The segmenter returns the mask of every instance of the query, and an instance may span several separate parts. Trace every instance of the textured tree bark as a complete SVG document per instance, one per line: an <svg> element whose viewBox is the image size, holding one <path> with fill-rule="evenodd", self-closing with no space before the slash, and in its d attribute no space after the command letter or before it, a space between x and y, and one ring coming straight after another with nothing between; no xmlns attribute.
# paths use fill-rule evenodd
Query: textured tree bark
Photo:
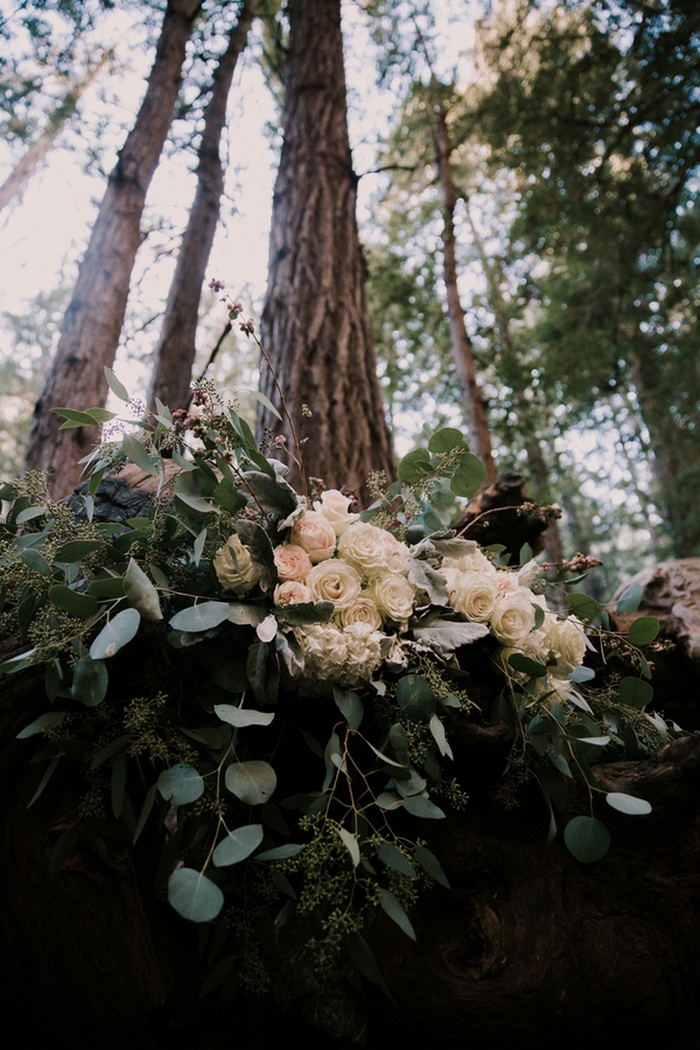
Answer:
<svg viewBox="0 0 700 1050"><path fill-rule="evenodd" d="M450 166L450 155L452 151L444 108L441 103L436 103L433 108L435 155L439 181L443 199L443 218L444 224L442 238L443 261L448 313L454 361L470 424L471 435L474 443L473 451L487 468L487 481L494 481L499 473L493 455L485 400L477 376L473 347L466 330L465 315L459 295L455 241L454 218L456 199Z"/></svg>
<svg viewBox="0 0 700 1050"><path fill-rule="evenodd" d="M204 126L198 152L197 189L178 257L177 265L170 289L160 336L154 354L149 406L154 409L156 397L173 409L187 406L196 347L195 341L201 290L220 212L220 200L224 186L224 170L220 155L220 140L225 123L228 96L239 56L246 46L247 36L255 14L256 0L250 0L241 7L237 23L230 32L228 45L214 73L211 97L204 114Z"/></svg>
<svg viewBox="0 0 700 1050"><path fill-rule="evenodd" d="M274 196L267 297L262 319L262 341L278 379L299 436L303 430L310 438L303 446L304 474L321 477L328 486L348 485L366 500L365 481L371 470L384 470L391 481L396 473L376 369L376 359L364 291L364 271L356 220L356 184L348 138L342 37L340 27L340 0L291 0L288 6L290 31L283 126L284 140ZM264 411L259 418L259 435L268 430L284 437L290 452L296 455L290 426ZM261 389L279 409L276 385L267 367L262 368ZM314 414L310 420L304 420L304 404ZM298 483L300 474L295 466L292 479Z"/></svg>
<svg viewBox="0 0 700 1050"><path fill-rule="evenodd" d="M82 81L76 85L68 92L52 114L46 126L26 151L10 174L0 187L0 212L17 198L21 198L28 182L37 171L55 144L57 138L75 114L78 101L110 58L107 53L99 62L89 68Z"/></svg>
<svg viewBox="0 0 700 1050"><path fill-rule="evenodd" d="M113 364L124 317L134 259L141 241L140 222L146 195L168 132L181 80L181 69L194 18L202 0L169 0L148 85L135 125L128 136L110 179L80 270L73 297L64 318L59 345L35 411L26 453L25 469L53 469L52 494L57 498L73 490L79 473L78 460L87 453L98 436L95 428L78 428L59 432L61 420L50 411L53 407L88 408L104 405L107 393L102 367Z"/></svg>

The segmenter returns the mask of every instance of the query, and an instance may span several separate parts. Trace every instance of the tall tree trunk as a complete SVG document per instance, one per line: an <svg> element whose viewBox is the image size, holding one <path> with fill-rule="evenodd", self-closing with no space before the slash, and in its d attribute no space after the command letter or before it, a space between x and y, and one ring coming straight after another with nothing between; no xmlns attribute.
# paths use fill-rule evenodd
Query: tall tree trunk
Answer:
<svg viewBox="0 0 700 1050"><path fill-rule="evenodd" d="M433 104L433 121L435 156L439 181L443 199L443 217L444 225L442 237L445 282L449 323L455 365L467 412L474 446L473 450L486 467L488 480L492 481L497 477L498 471L493 455L485 400L477 376L473 346L466 329L465 314L459 295L455 243L454 217L456 204L456 196L453 184L450 160L452 150L444 107L440 101Z"/></svg>
<svg viewBox="0 0 700 1050"><path fill-rule="evenodd" d="M284 140L274 195L267 298L262 319L262 341L282 389L298 435L302 431L306 408L313 414L306 429L310 439L303 447L304 471L334 486L348 485L366 499L365 481L371 470L380 469L393 479L395 468L376 369L376 357L364 291L365 275L356 222L356 181L349 146L339 0L289 0L290 35L283 122ZM295 453L290 425L263 411L258 429L283 435L291 452ZM263 367L260 388L274 403L279 401L270 369ZM295 467L292 480L299 481L299 472Z"/></svg>
<svg viewBox="0 0 700 1050"><path fill-rule="evenodd" d="M57 138L75 114L78 101L110 58L112 53L108 52L95 64L90 66L82 81L71 88L51 115L45 127L20 159L8 177L0 187L0 212L17 198L21 198L28 182L37 171L55 144Z"/></svg>
<svg viewBox="0 0 700 1050"><path fill-rule="evenodd" d="M165 142L179 90L186 47L201 0L168 0L156 55L141 108L112 173L80 270L74 294L65 316L57 351L35 411L25 459L25 469L53 469L52 494L59 497L73 489L79 473L78 459L88 452L98 436L94 428L80 428L59 432L60 419L49 410L54 407L86 408L104 405L107 391L102 368L113 363L123 322L133 264L141 240L140 221L147 191Z"/></svg>
<svg viewBox="0 0 700 1050"><path fill-rule="evenodd" d="M237 23L230 32L228 45L220 60L213 77L211 97L204 114L204 126L198 151L197 190L180 250L158 343L155 350L149 404L153 409L156 397L174 409L187 406L196 346L195 342L201 290L220 212L220 200L224 186L224 170L220 155L220 138L225 125L228 96L239 56L244 50L258 0L246 0L240 10Z"/></svg>

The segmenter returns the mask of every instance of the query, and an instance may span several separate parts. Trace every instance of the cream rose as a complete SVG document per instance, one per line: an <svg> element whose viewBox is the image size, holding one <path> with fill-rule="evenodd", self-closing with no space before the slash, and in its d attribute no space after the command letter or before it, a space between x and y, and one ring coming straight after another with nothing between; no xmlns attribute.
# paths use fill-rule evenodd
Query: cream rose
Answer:
<svg viewBox="0 0 700 1050"><path fill-rule="evenodd" d="M544 642L549 651L549 662L554 664L551 669L553 675L558 678L565 678L577 667L583 662L586 650L586 643L580 622L574 618L559 619L554 616L548 616L545 626Z"/></svg>
<svg viewBox="0 0 700 1050"><path fill-rule="evenodd" d="M442 563L442 569L456 569L462 572L474 571L479 572L487 572L496 573L495 567L477 545L468 541L464 541L465 545L465 549L464 553L457 557L452 556L444 557Z"/></svg>
<svg viewBox="0 0 700 1050"><path fill-rule="evenodd" d="M309 589L314 601L333 601L337 612L346 608L359 596L361 589L361 580L359 575L352 566L336 557L313 566L305 580L305 584Z"/></svg>
<svg viewBox="0 0 700 1050"><path fill-rule="evenodd" d="M335 553L336 541L335 531L331 523L321 514L315 511L307 511L295 520L292 528L291 539L293 545L297 545L306 552L312 563L317 563L332 557Z"/></svg>
<svg viewBox="0 0 700 1050"><path fill-rule="evenodd" d="M287 580L277 586L274 592L274 602L278 605L283 606L313 601L309 588L302 583L294 580Z"/></svg>
<svg viewBox="0 0 700 1050"><path fill-rule="evenodd" d="M351 604L340 612L340 622L344 628L356 623L368 624L375 630L379 630L382 625L382 620L375 601L365 592L354 599Z"/></svg>
<svg viewBox="0 0 700 1050"><path fill-rule="evenodd" d="M494 636L501 642L507 645L516 645L530 633L535 623L535 612L531 601L521 590L516 593L507 593L499 597L497 601L490 619L490 629Z"/></svg>
<svg viewBox="0 0 700 1050"><path fill-rule="evenodd" d="M454 585L450 598L450 603L453 608L464 615L470 621L481 623L485 623L489 621L494 611L499 593L498 584L496 574L485 572L458 572L454 580Z"/></svg>
<svg viewBox="0 0 700 1050"><path fill-rule="evenodd" d="M292 544L282 544L274 549L273 554L275 564L279 576L285 580L303 581L313 565L306 551L302 547Z"/></svg>
<svg viewBox="0 0 700 1050"><path fill-rule="evenodd" d="M374 582L369 592L371 596L375 601L381 613L388 618L398 623L405 624L412 614L415 595L415 589L404 576L396 575L385 575Z"/></svg>
<svg viewBox="0 0 700 1050"><path fill-rule="evenodd" d="M391 566L392 558L400 557L402 545L389 533L366 522L356 522L350 525L339 541L338 548L339 556L354 567L367 579L371 579L387 571Z"/></svg>
<svg viewBox="0 0 700 1050"><path fill-rule="evenodd" d="M337 537L342 536L352 522L358 519L360 515L348 513L352 501L337 490L328 490L323 492L320 501L315 501L313 505L315 511L324 516L333 527Z"/></svg>
<svg viewBox="0 0 700 1050"><path fill-rule="evenodd" d="M220 584L224 587L232 590L239 594L243 594L252 589L259 581L262 575L261 569L253 560L249 551L241 542L235 533L229 539L225 545L219 549L213 559L212 564Z"/></svg>

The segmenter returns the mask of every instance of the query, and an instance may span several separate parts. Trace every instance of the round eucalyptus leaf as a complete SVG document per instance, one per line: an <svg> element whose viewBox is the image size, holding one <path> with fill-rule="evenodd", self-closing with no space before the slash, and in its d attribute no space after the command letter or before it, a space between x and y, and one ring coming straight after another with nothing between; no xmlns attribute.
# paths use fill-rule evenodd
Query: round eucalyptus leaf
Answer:
<svg viewBox="0 0 700 1050"><path fill-rule="evenodd" d="M400 708L409 720L417 722L429 722L435 712L436 704L435 696L428 682L424 677L414 674L409 674L400 679L396 688L396 697Z"/></svg>
<svg viewBox="0 0 700 1050"><path fill-rule="evenodd" d="M90 648L90 655L93 660L97 660L111 657L132 639L137 632L140 624L140 614L135 608L128 608L116 614L105 626L95 639Z"/></svg>
<svg viewBox="0 0 700 1050"><path fill-rule="evenodd" d="M172 873L168 885L168 899L173 908L185 918L195 922L208 922L215 918L223 908L224 896L221 890L203 874L193 869L183 867Z"/></svg>
<svg viewBox="0 0 700 1050"><path fill-rule="evenodd" d="M601 859L606 855L610 844L610 834L604 823L597 818L584 816L574 817L567 825L564 834L565 843L570 853L578 860L583 863L592 863Z"/></svg>
<svg viewBox="0 0 700 1050"><path fill-rule="evenodd" d="M487 473L486 468L478 458L471 453L466 452L461 458L450 482L450 489L456 495L462 497L470 497L479 489L486 479Z"/></svg>
<svg viewBox="0 0 700 1050"><path fill-rule="evenodd" d="M173 805L178 806L193 802L203 794L204 788L204 782L201 776L194 767L184 764L179 764L161 773L156 783L157 788L163 797Z"/></svg>
<svg viewBox="0 0 700 1050"><path fill-rule="evenodd" d="M447 427L440 429L433 433L428 442L428 448L430 452L437 453L443 453L448 452L454 448L461 446L466 447L463 435L461 431L455 428Z"/></svg>
<svg viewBox="0 0 700 1050"><path fill-rule="evenodd" d="M424 448L417 448L409 453L401 459L398 466L397 473L399 479L409 485L417 483L422 480L426 473L430 471L430 454L428 450Z"/></svg>
<svg viewBox="0 0 700 1050"><path fill-rule="evenodd" d="M630 626L628 632L629 641L634 645L639 646L647 645L655 639L659 633L660 627L658 619L653 616L643 616L635 620Z"/></svg>
<svg viewBox="0 0 700 1050"><path fill-rule="evenodd" d="M583 619L591 620L601 615L603 608L599 602L587 594L579 592L575 592L568 595L566 600L568 605L576 615Z"/></svg>
<svg viewBox="0 0 700 1050"><path fill-rule="evenodd" d="M102 660L95 660L90 657L84 657L76 663L73 672L73 680L71 691L74 698L88 707L96 706L103 700L107 692L108 682L109 677L107 668Z"/></svg>
<svg viewBox="0 0 700 1050"><path fill-rule="evenodd" d="M413 815L419 817L426 819L440 819L445 818L445 813L437 806L426 797L421 795L405 797L402 801L403 808Z"/></svg>
<svg viewBox="0 0 700 1050"><path fill-rule="evenodd" d="M653 688L648 682L640 678L628 676L622 679L619 684L618 691L621 702L629 706L637 708L641 708L647 705L653 697Z"/></svg>
<svg viewBox="0 0 700 1050"><path fill-rule="evenodd" d="M269 801L276 787L277 779L275 772L270 764L260 759L239 763L233 763L226 769L225 778L226 787L233 794L247 804L254 805L262 804Z"/></svg>
<svg viewBox="0 0 700 1050"><path fill-rule="evenodd" d="M228 866L239 862L247 858L261 843L264 835L262 824L250 824L239 827L228 833L227 837L218 844L213 855L213 861L216 867Z"/></svg>
<svg viewBox="0 0 700 1050"><path fill-rule="evenodd" d="M648 801L622 792L611 792L606 795L606 800L609 805L620 812L630 815L646 815L652 812L652 806Z"/></svg>

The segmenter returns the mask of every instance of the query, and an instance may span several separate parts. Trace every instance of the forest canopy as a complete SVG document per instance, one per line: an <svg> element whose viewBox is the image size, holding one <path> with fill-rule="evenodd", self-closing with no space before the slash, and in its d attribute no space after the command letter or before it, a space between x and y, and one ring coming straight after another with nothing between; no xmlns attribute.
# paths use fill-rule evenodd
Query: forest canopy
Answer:
<svg viewBox="0 0 700 1050"><path fill-rule="evenodd" d="M535 499L562 504L565 552L588 548L608 559L611 576L657 556L698 554L700 523L694 501L700 382L697 347L700 16L694 3L572 0L556 4L519 0L475 4L384 2L342 5L351 143L359 188L369 307L388 417L403 452L423 427L448 422L474 431L474 413L456 356L445 233L453 230L454 286L494 460L499 470L521 470ZM9 181L33 147L43 143L43 153L5 209L3 236L7 258L28 239L32 214L60 179L74 185L76 232L44 226L42 237L55 260L53 287L28 281L4 298L2 467L7 476L20 470L27 423L61 332L85 238L109 173L140 107L165 13L188 4L18 3L1 23L3 174ZM189 210L207 106L240 13L248 7L253 21L228 93L228 116L220 150L226 179L215 244L201 289L194 375L205 369L220 387L256 389L256 349L234 330L221 339L227 313L207 284L216 277L257 321L261 311L266 227L275 157L279 155L288 24L285 8L268 3L191 4L179 93L137 229L139 246L130 280L116 368L119 375L135 366L145 391Z"/></svg>

